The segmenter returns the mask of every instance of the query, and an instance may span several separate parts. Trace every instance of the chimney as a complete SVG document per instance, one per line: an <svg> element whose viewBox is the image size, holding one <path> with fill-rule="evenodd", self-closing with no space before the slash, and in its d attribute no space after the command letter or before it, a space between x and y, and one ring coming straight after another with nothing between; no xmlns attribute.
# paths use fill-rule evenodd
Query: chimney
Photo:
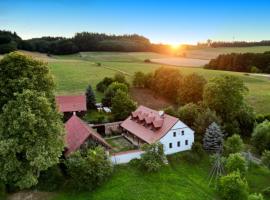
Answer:
<svg viewBox="0 0 270 200"><path fill-rule="evenodd" d="M159 112L159 116L163 118L164 116L164 111L159 111L158 114Z"/></svg>

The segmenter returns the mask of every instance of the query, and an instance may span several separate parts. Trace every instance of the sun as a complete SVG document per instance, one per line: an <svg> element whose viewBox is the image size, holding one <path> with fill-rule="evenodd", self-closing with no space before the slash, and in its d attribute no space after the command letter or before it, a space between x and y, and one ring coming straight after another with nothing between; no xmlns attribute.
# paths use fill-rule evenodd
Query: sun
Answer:
<svg viewBox="0 0 270 200"><path fill-rule="evenodd" d="M181 44L180 44L174 43L176 44L172 44L170 45L173 50L176 50L180 48Z"/></svg>

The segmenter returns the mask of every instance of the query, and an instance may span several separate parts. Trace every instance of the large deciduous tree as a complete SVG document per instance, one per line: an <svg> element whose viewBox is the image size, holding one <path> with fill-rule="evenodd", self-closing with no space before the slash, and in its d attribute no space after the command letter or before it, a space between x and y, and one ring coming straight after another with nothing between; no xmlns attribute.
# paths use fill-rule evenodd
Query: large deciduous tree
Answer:
<svg viewBox="0 0 270 200"><path fill-rule="evenodd" d="M202 100L203 92L204 87L206 83L206 81L204 77L195 73L194 73L184 77L180 88L178 93L179 103L183 105L189 103L196 103Z"/></svg>
<svg viewBox="0 0 270 200"><path fill-rule="evenodd" d="M128 94L120 90L118 90L112 100L112 113L113 115L115 120L123 120L130 115L130 113L136 109L136 103L132 100Z"/></svg>
<svg viewBox="0 0 270 200"><path fill-rule="evenodd" d="M111 162L106 153L102 147L98 146L97 148L87 150L86 152L82 152L78 151L74 153L69 156L65 163L67 167L67 171L68 173L76 184L76 189L80 190L82 189L91 190L100 185L106 180L107 180L113 171L113 167Z"/></svg>
<svg viewBox="0 0 270 200"><path fill-rule="evenodd" d="M109 86L106 90L104 94L104 98L102 100L102 104L106 106L112 106L112 100L118 90L120 90L126 93L128 92L128 89L127 85L123 83L114 82L109 85Z"/></svg>
<svg viewBox="0 0 270 200"><path fill-rule="evenodd" d="M28 90L24 90L23 93L13 96L13 99L6 103L0 116L0 178L4 183L17 186L21 188L28 188L36 184L40 172L58 163L63 150L63 127L61 118L50 101L44 93Z"/></svg>
<svg viewBox="0 0 270 200"><path fill-rule="evenodd" d="M209 81L206 85L204 91L203 98L204 102L208 107L216 112L218 116L220 116L225 126L226 131L233 135L234 132L239 130L239 122L237 121L237 117L239 113L245 105L244 96L246 94L247 90L242 80L234 76L225 75L223 76L214 78Z"/></svg>
<svg viewBox="0 0 270 200"><path fill-rule="evenodd" d="M14 52L9 54L3 58L0 62L0 113L2 107L10 100L14 99L14 93L21 93L23 90L28 89L43 92L54 102L53 90L55 85L51 74L47 65L41 61L35 60L30 57L25 56L25 55Z"/></svg>

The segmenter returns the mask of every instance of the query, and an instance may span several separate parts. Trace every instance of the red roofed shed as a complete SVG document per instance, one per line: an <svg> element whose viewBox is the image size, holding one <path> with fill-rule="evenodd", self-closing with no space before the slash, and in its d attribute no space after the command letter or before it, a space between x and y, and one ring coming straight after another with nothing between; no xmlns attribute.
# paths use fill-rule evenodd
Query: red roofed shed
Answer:
<svg viewBox="0 0 270 200"><path fill-rule="evenodd" d="M57 96L56 98L56 102L58 106L60 112L74 112L78 111L79 112L83 111L87 111L86 103L86 99L85 95L81 95L77 96Z"/></svg>
<svg viewBox="0 0 270 200"><path fill-rule="evenodd" d="M98 133L87 124L78 117L74 115L65 123L66 135L66 145L67 151L66 149L65 155L67 156L71 153L79 149L88 139L93 140L108 149L112 148L111 147Z"/></svg>

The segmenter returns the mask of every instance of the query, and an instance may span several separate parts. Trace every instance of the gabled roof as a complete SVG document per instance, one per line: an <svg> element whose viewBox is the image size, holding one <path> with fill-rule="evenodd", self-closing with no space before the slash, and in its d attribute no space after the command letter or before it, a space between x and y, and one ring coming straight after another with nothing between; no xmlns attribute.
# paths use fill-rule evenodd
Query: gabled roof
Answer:
<svg viewBox="0 0 270 200"><path fill-rule="evenodd" d="M178 118L165 114L164 113L161 117L159 112L155 110L153 110L144 106L139 106L136 111L132 112L131 115L126 120L121 123L121 127L125 129L138 137L148 143L153 143L159 141L179 120Z"/></svg>
<svg viewBox="0 0 270 200"><path fill-rule="evenodd" d="M65 123L66 135L66 140L67 150L65 154L66 155L68 155L73 152L80 148L80 147L87 139L91 137L93 138L103 145L109 148L111 148L111 146L94 130L87 124L78 117L75 115L74 115Z"/></svg>
<svg viewBox="0 0 270 200"><path fill-rule="evenodd" d="M85 95L80 95L78 96L57 96L56 98L56 102L58 106L60 112L70 112L81 111L85 111L87 110L86 105L86 99Z"/></svg>

